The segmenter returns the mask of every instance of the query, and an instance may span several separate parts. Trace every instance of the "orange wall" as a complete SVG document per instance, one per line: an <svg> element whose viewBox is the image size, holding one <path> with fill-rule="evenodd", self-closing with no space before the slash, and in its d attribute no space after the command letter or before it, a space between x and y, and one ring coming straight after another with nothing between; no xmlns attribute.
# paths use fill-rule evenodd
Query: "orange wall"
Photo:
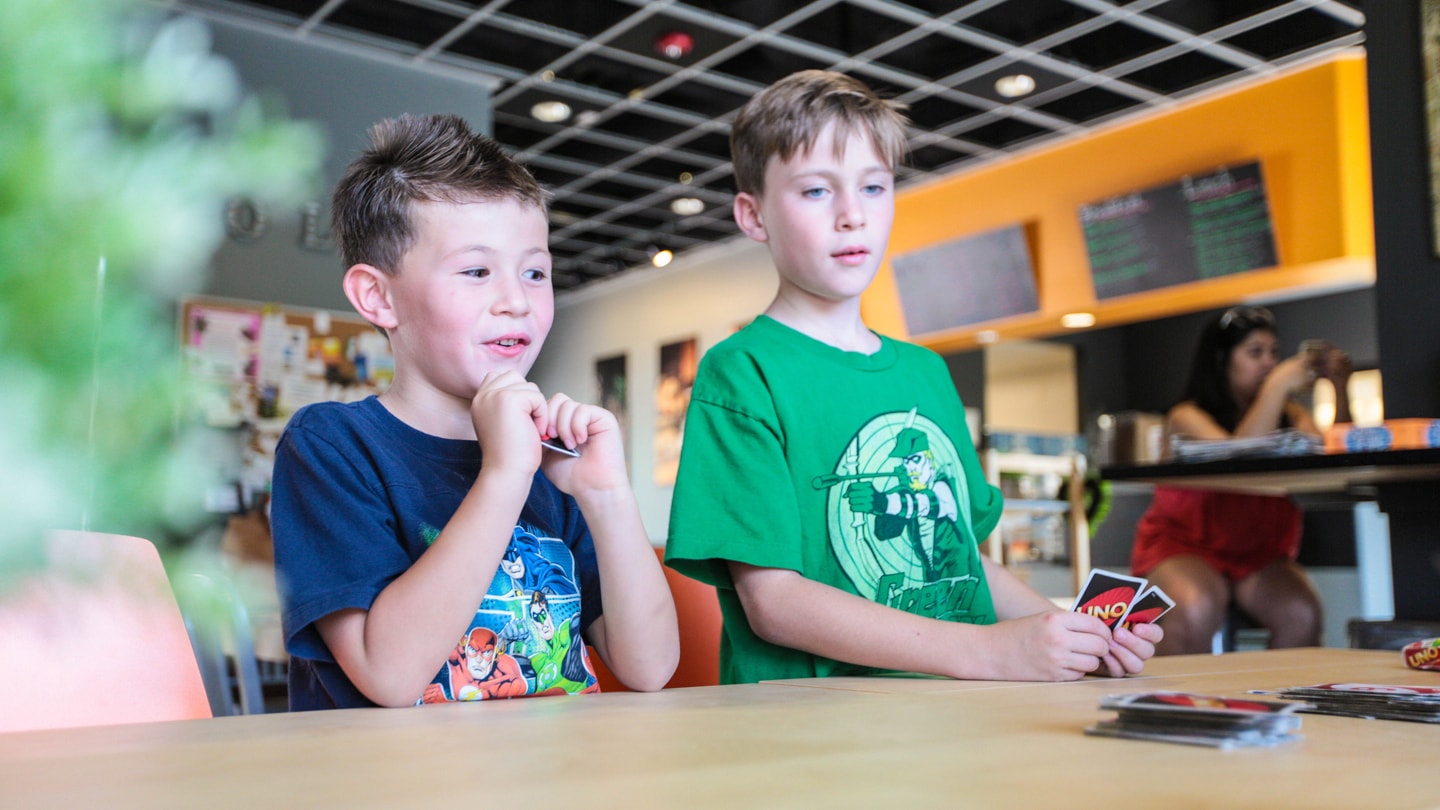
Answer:
<svg viewBox="0 0 1440 810"><path fill-rule="evenodd" d="M1296 292L1362 286L1372 283L1375 275L1364 55L1348 55L1157 113L900 193L888 255L900 255L970 234L1017 223L1026 223L1036 267L1040 312L915 337L907 334L888 260L861 302L870 327L947 352L975 346L977 331L990 328L1003 337L1035 337L1060 332L1059 315L1079 309L1096 313L1100 327ZM1262 163L1281 265L1272 268L1096 302L1077 211L1080 206L1109 196L1171 182L1184 175L1258 159Z"/></svg>

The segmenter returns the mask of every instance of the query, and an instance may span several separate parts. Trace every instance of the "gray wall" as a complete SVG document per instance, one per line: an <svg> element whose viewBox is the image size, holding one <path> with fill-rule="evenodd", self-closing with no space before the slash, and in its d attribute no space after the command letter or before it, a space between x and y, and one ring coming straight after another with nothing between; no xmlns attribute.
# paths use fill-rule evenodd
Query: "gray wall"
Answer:
<svg viewBox="0 0 1440 810"><path fill-rule="evenodd" d="M405 113L455 113L465 118L480 132L491 133L490 87L405 63L361 57L326 44L209 20L214 38L213 50L233 62L247 91L281 102L292 118L313 121L323 130L328 146L321 187L315 189L313 200L321 205L321 228L328 237L330 191L347 163L366 142L366 131L379 119ZM246 244L228 239L215 256L212 276L204 292L214 295L346 311L351 309L340 288L341 261L329 242L320 250L300 246L302 212L298 209L268 211L268 227L258 240Z"/></svg>

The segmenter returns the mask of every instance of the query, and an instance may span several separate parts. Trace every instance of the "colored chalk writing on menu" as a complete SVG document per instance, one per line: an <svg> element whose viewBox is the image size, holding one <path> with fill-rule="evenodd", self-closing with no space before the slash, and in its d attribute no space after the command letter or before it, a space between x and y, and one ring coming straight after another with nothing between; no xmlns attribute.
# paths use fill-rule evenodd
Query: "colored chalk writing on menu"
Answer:
<svg viewBox="0 0 1440 810"><path fill-rule="evenodd" d="M1080 207L1080 218L1097 298L1103 299L1273 266L1279 263L1261 164L1252 162L1183 178L1172 183L1108 198Z"/></svg>

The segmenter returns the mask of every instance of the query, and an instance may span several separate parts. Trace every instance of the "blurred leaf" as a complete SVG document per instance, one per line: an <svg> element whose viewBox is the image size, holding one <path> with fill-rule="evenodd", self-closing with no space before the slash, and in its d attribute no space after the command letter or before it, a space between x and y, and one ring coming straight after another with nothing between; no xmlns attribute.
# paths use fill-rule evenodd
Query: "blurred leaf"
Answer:
<svg viewBox="0 0 1440 810"><path fill-rule="evenodd" d="M286 120L254 99L243 98L232 66L211 53L209 31L196 19L164 15L155 5L137 0L48 0L0 3L0 241L0 425L0 509L0 588L37 562L40 539L48 528L78 528L163 538L185 536L204 500L189 429L177 416L181 379L173 310L178 295L203 289L211 258L223 235L221 214L226 200L239 194L284 204L305 200L316 183L323 142L316 127Z"/></svg>

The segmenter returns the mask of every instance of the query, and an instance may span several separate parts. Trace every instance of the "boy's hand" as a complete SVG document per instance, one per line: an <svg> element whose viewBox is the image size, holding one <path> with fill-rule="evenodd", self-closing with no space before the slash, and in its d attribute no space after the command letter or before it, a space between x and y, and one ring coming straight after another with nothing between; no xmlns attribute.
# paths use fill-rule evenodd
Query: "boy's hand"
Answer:
<svg viewBox="0 0 1440 810"><path fill-rule="evenodd" d="M1129 630L1118 627L1113 631L1109 654L1104 657L1103 662L1104 673L1097 671L1097 674L1107 674L1111 677L1123 677L1128 674L1137 674L1143 671L1144 663L1154 655L1155 647L1163 637L1163 630L1158 624L1148 623L1134 624Z"/></svg>
<svg viewBox="0 0 1440 810"><path fill-rule="evenodd" d="M1046 610L1023 618L1004 621L992 627L1000 635L996 663L1004 680L1059 681L1077 680L1101 667L1105 658L1111 655L1111 633L1100 619L1085 614L1054 610Z"/></svg>
<svg viewBox="0 0 1440 810"><path fill-rule="evenodd" d="M539 388L511 370L485 374L471 405L471 415L487 470L508 469L530 476L540 467L541 457L539 434L545 430L549 418L546 402Z"/></svg>
<svg viewBox="0 0 1440 810"><path fill-rule="evenodd" d="M585 492L608 490L629 486L618 422L612 413L600 407L574 401L564 394L554 394L546 404L546 417L541 430L542 435L556 438L567 447L581 450L578 458L546 453L542 460L545 473L562 491L575 495Z"/></svg>

